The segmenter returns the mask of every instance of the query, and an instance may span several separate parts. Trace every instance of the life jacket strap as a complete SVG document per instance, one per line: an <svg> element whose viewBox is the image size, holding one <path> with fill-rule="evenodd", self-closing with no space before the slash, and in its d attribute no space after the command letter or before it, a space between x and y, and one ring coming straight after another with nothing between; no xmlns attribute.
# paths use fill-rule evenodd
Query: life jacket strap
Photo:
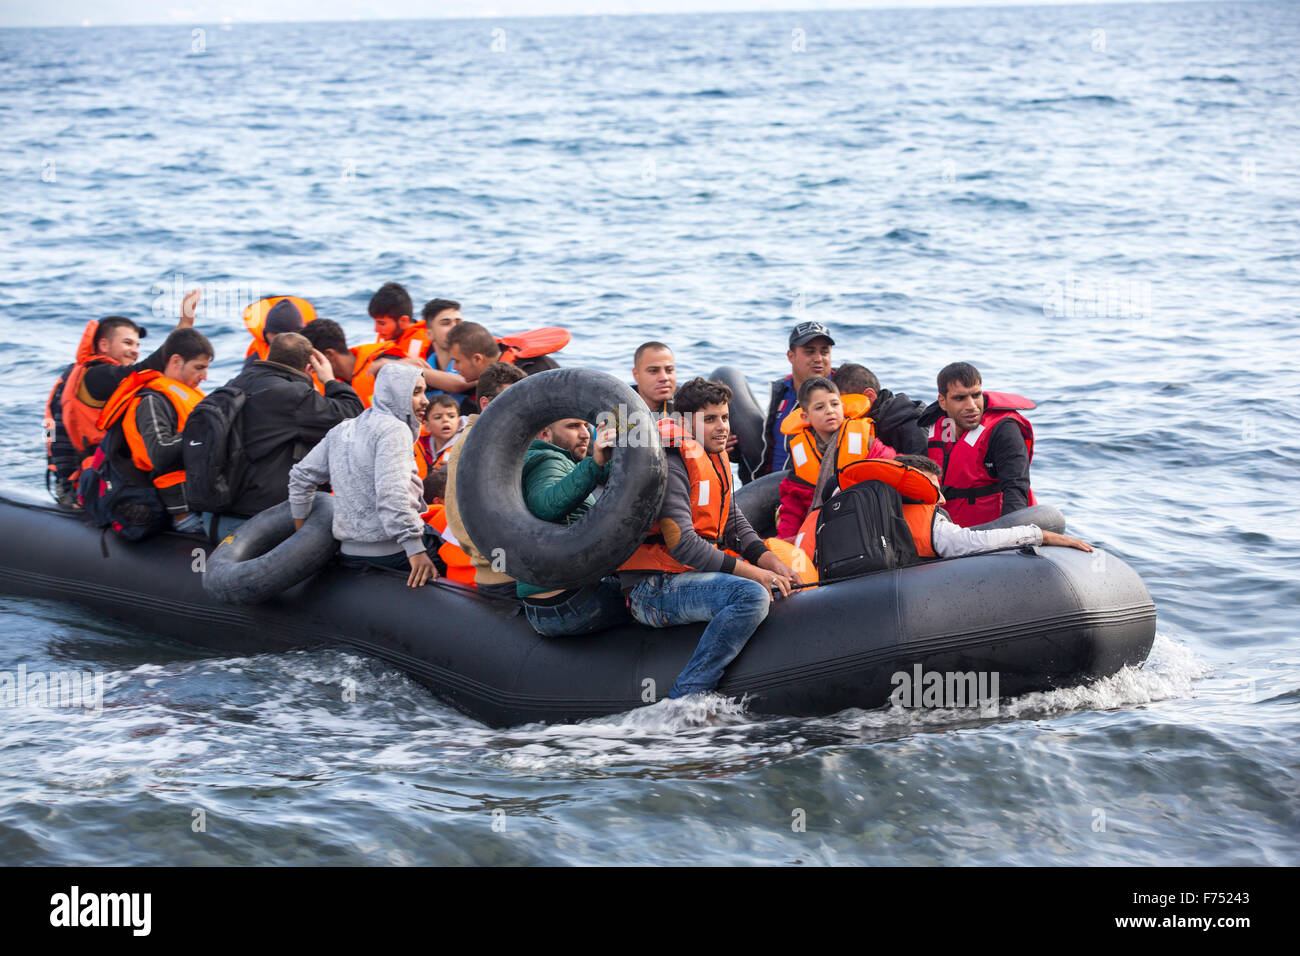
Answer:
<svg viewBox="0 0 1300 956"><path fill-rule="evenodd" d="M996 483L966 488L957 488L949 486L944 486L943 491L944 497L953 500L966 499L968 503L973 505L976 499L1000 493L1002 485Z"/></svg>

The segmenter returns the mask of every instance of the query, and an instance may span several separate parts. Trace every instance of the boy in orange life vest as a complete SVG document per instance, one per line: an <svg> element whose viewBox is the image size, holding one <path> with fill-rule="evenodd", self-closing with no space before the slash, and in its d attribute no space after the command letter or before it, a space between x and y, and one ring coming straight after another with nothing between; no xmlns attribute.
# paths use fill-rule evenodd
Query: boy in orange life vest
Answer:
<svg viewBox="0 0 1300 956"><path fill-rule="evenodd" d="M422 451L431 469L445 464L452 445L468 423L468 417L460 415L460 403L456 398L445 394L439 394L431 398L424 420L424 430L428 433L421 436L419 440Z"/></svg>
<svg viewBox="0 0 1300 956"><path fill-rule="evenodd" d="M707 621L698 646L668 693L674 698L715 689L729 663L736 657L768 613L773 589L785 597L798 579L793 571L768 550L735 504L732 489L731 466L726 453L732 392L726 385L697 378L685 383L677 393L674 407L685 423L684 427L671 418L659 421L659 429L667 450L668 480L660 515L644 543L618 571L631 614L641 623L655 628Z"/></svg>
<svg viewBox="0 0 1300 956"><path fill-rule="evenodd" d="M918 424L929 429L928 454L940 467L942 486L952 520L963 527L977 525L1038 503L1030 486L1029 471L1033 448L1033 428L1019 410L1034 408L1034 403L1018 395L983 391L981 373L971 364L959 362L946 365L937 376L939 399L924 412Z"/></svg>
<svg viewBox="0 0 1300 956"><path fill-rule="evenodd" d="M378 342L394 344L408 358L421 358L428 348L427 330L424 321L412 322L413 303L409 294L400 283L388 282L381 286L369 302L368 311L373 320Z"/></svg>
<svg viewBox="0 0 1300 956"><path fill-rule="evenodd" d="M184 494L184 473L182 469L182 432L190 411L203 396L198 387L205 379L215 352L206 337L189 327L172 331L160 350L167 356L161 379L151 369L126 378L106 403L101 422L108 426L101 446L113 469L129 483L153 486L177 531L202 532L200 516L188 512ZM137 382L141 375L154 376L149 382Z"/></svg>
<svg viewBox="0 0 1300 956"><path fill-rule="evenodd" d="M1089 552L1094 550L1091 545L1074 537L1040 529L1032 524L1000 529L978 530L960 527L951 521L942 509L945 499L940 488L940 466L926 456L904 455L894 461L924 473L938 492L937 506L929 506L933 512L930 534L931 549L935 556L942 558L959 557L993 550L1027 545L1062 546Z"/></svg>
<svg viewBox="0 0 1300 956"><path fill-rule="evenodd" d="M852 461L894 457L894 451L875 437L870 419L864 417L869 403L864 395L843 396L829 379L817 377L805 381L799 391L799 406L782 425L782 432L790 436L788 470L780 485L781 504L778 519L777 537L792 541L814 503L816 490L833 481L840 470Z"/></svg>

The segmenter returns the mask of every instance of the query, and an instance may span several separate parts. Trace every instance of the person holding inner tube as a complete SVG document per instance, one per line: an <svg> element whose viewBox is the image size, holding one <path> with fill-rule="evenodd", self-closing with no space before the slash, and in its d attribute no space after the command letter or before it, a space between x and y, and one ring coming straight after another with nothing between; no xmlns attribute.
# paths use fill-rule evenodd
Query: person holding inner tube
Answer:
<svg viewBox="0 0 1300 956"><path fill-rule="evenodd" d="M454 443L447 461L447 479L445 493L445 514L451 538L469 557L474 567L474 583L480 592L492 597L515 601L517 596L517 581L495 566L499 562L494 562L477 549L470 539L461 520L456 495L457 473L460 453L464 446L464 440L474 426L480 411L485 408L510 385L526 377L522 369L514 365L495 363L475 376L477 408ZM463 323L458 329L473 323Z"/></svg>
<svg viewBox="0 0 1300 956"><path fill-rule="evenodd" d="M787 357L791 367L791 374L772 381L769 404L764 424L762 461L754 474L755 478L786 469L789 452L787 437L781 430L782 423L797 405L799 389L808 378L831 376L831 350L835 343L827 327L820 322L806 321L796 325L791 332Z"/></svg>
<svg viewBox="0 0 1300 956"><path fill-rule="evenodd" d="M945 366L937 376L939 399L924 412L918 423L928 429L928 454L941 468L941 484L951 519L963 528L978 525L1037 503L1030 484L1030 466L1033 450L1033 427L1020 411L1035 408L1034 402L1015 394L983 391L981 373L970 363L958 362Z"/></svg>
<svg viewBox="0 0 1300 956"><path fill-rule="evenodd" d="M667 485L659 517L638 549L618 570L632 616L647 627L666 627L695 622L708 622L698 646L668 694L674 698L715 689L727 665L736 657L768 613L773 593L786 597L798 582L795 572L768 550L734 502L728 455L730 388L698 377L681 386L674 401L682 424L671 418L659 421L659 431L667 450Z"/></svg>
<svg viewBox="0 0 1300 956"><path fill-rule="evenodd" d="M596 439L592 457L586 457L592 438L589 423L580 418L565 418L550 424L533 440L525 456L522 473L524 499L529 512L541 520L568 525L579 519L596 503L592 492L609 478L615 432L612 428L603 429ZM515 590L523 604L525 615L537 633L549 637L592 633L627 620L627 608L617 575L611 575L585 587L567 590L549 590L518 581Z"/></svg>
<svg viewBox="0 0 1300 956"><path fill-rule="evenodd" d="M783 433L789 436L790 468L780 486L780 507L778 515L777 538L793 540L816 500L815 492L824 485L827 472L833 477L853 462L876 458L893 458L896 452L875 436L874 423L866 414L870 401L860 393L843 396L830 379L817 377L805 380L799 391L799 405L782 425Z"/></svg>
<svg viewBox="0 0 1300 956"><path fill-rule="evenodd" d="M843 396L862 395L866 397L870 406L864 415L872 420L877 437L900 454L926 454L928 438L926 430L917 423L925 407L923 402L911 400L905 393L894 393L881 388L877 376L864 366L853 363L844 363L830 377Z"/></svg>
<svg viewBox="0 0 1300 956"><path fill-rule="evenodd" d="M426 404L425 384L417 366L391 361L376 373L373 402L367 410L335 426L289 473L288 498L296 529L300 529L310 513L319 486L329 484L333 491L333 533L339 544L345 567L375 566L408 571L407 585L418 588L439 575L432 556L441 543L424 522L423 484L418 476L413 447Z"/></svg>
<svg viewBox="0 0 1300 956"><path fill-rule="evenodd" d="M657 419L673 413L673 399L677 386L675 360L671 349L662 342L650 341L639 346L634 354L633 387Z"/></svg>
<svg viewBox="0 0 1300 956"><path fill-rule="evenodd" d="M920 556L946 558L966 556L992 550L1030 545L1070 547L1087 552L1095 550L1091 545L1077 538L1027 525L1008 528L979 530L960 526L954 523L943 509L945 498L941 489L940 466L927 456L915 455L900 455L891 462L879 464L895 466L891 469L873 467L872 479L885 481L898 489L904 496L903 512ZM933 489L910 502L905 483L908 468L927 478ZM868 476L859 472L864 481Z"/></svg>
<svg viewBox="0 0 1300 956"><path fill-rule="evenodd" d="M83 475L82 490L83 505L93 512L96 503L87 500L115 494L114 484L133 485L135 499L122 507L135 509L141 520L105 515L100 518L120 533L126 524L136 524L140 530L150 522L144 512L168 515L173 529L186 533L203 531L200 516L189 512L185 496L185 474L182 464L182 433L189 414L204 396L197 388L205 379L215 351L206 337L192 328L176 328L159 349L166 357L162 372L144 367L125 376L107 400L96 425L106 433L90 468L98 473L98 488L93 475Z"/></svg>

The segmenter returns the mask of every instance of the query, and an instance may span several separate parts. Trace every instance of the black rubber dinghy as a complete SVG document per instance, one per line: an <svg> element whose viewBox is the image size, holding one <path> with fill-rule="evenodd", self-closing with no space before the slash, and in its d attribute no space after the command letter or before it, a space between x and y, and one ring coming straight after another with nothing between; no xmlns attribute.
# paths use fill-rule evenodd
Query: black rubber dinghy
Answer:
<svg viewBox="0 0 1300 956"><path fill-rule="evenodd" d="M633 622L595 635L551 640L534 633L513 602L496 601L446 582L408 590L403 572L347 570L334 561L306 581L257 606L223 605L205 591L201 575L210 547L199 538L168 533L138 544L126 543L51 505L0 495L0 591L77 603L99 615L222 652L244 653L324 644L344 646L374 656L407 673L448 704L491 726L567 721L626 711L665 693L699 641L701 625L652 630ZM1047 547L1036 551L1007 551L883 572L808 590L778 603L728 670L719 692L749 696L755 713L805 716L886 705L895 686L890 676L900 672L997 673L1001 696L1075 685L1145 661L1154 638L1156 614L1147 590L1135 572L1114 555Z"/></svg>

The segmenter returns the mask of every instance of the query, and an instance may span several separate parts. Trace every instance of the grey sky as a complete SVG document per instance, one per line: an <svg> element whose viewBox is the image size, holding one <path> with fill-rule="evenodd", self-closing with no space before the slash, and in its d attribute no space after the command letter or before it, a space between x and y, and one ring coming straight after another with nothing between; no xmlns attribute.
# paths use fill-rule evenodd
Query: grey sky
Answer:
<svg viewBox="0 0 1300 956"><path fill-rule="evenodd" d="M201 25L210 23L300 20L407 19L466 17L662 13L677 12L840 9L1001 5L1057 5L1058 0L1000 0L995 3L981 3L977 0L440 0L245 0L54 0L0 0L0 26L51 26L149 24ZM1063 3L1088 4L1096 0L1059 0Z"/></svg>

